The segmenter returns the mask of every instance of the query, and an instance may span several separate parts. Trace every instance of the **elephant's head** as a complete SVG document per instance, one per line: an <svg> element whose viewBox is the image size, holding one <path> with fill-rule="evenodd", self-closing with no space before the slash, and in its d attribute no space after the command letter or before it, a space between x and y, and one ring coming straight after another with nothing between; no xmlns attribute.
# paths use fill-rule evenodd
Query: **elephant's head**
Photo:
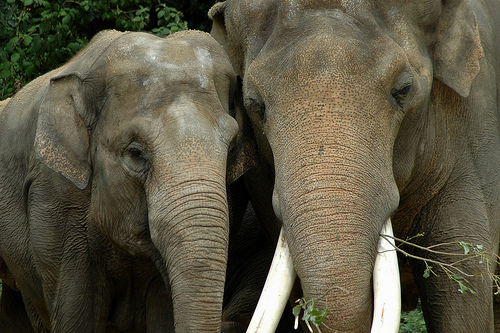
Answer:
<svg viewBox="0 0 500 333"><path fill-rule="evenodd" d="M452 94L456 100L468 95L471 84L478 71L482 50L473 11L468 1L339 1L307 0L266 1L252 0L228 0L213 6L209 14L214 22L211 34L224 46L237 73L242 76L245 107L252 124L261 156L275 176L273 191L265 193L283 227L297 273L305 296L314 298L320 307L328 307L333 313L324 323L337 332L364 332L370 329L372 313L372 276L379 234L384 223L398 208L400 197L411 184L412 176L432 163L431 155L446 154L446 148L438 147L440 129L435 128L432 102L435 94ZM447 169L431 175L433 181L446 175Z"/></svg>
<svg viewBox="0 0 500 333"><path fill-rule="evenodd" d="M220 332L228 242L228 207L226 195L226 174L238 177L230 168L227 174L227 161L237 136L238 125L234 117L233 95L236 85L236 76L222 48L209 34L191 31L179 33L164 39L143 33L103 32L93 39L84 51L65 67L60 75L53 78L41 106L35 143L37 157L51 169L60 173L81 189L90 188L91 198L89 216L105 235L124 252L153 260L167 283L171 285L176 332Z"/></svg>

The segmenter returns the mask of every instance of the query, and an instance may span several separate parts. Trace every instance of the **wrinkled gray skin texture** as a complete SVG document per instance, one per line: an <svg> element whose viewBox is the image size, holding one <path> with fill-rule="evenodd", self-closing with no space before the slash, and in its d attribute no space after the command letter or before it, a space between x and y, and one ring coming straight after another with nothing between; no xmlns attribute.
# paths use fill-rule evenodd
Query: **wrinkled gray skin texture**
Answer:
<svg viewBox="0 0 500 333"><path fill-rule="evenodd" d="M238 124L231 115L236 78L230 63L219 44L207 34L193 31L180 33L164 39L147 34L107 31L98 34L87 47L65 65L33 81L10 99L0 115L0 247L4 284L0 310L1 332L24 332L23 319L29 318L36 332L105 332L121 331L176 332L220 332L229 235L229 214L226 196L226 173L228 154L237 134Z"/></svg>
<svg viewBox="0 0 500 333"><path fill-rule="evenodd" d="M228 0L214 6L209 13L214 22L211 34L223 45L243 83L243 98L258 146L260 165L245 177L257 215L267 222L268 232L275 237L282 222L293 260L305 296L315 298L320 309L326 306L333 312L324 324L336 332L366 332L370 329L372 313L372 275L379 232L386 219L391 216L397 238L426 234L413 240L423 246L462 241L483 245L488 251L497 251L500 222L500 132L499 128L500 40L500 3L496 1L425 0L411 1ZM475 294L457 292L458 284L450 280L436 265L432 265L438 275L423 279L425 264L421 261L411 261L429 332L492 332L494 325L491 280L478 275L467 279ZM487 266L474 259L460 263L457 267L471 274L486 271ZM407 248L413 254L449 262L453 257ZM458 244L438 248L445 252L462 253Z"/></svg>

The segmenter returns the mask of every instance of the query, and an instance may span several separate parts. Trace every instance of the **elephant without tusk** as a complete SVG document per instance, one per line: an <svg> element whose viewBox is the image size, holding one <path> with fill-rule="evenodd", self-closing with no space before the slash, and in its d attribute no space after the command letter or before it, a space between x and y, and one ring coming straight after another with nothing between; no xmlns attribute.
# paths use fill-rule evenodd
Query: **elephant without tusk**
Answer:
<svg viewBox="0 0 500 333"><path fill-rule="evenodd" d="M226 185L237 179L248 168L240 162L240 145L234 100L236 76L222 48L209 34L195 31L180 32L163 39L144 33L105 31L96 35L87 46L65 65L34 80L1 106L0 126L0 251L3 262L2 272L13 279L5 279L0 304L0 325L2 332L97 332L131 330L155 332L220 332L229 237L229 211Z"/></svg>

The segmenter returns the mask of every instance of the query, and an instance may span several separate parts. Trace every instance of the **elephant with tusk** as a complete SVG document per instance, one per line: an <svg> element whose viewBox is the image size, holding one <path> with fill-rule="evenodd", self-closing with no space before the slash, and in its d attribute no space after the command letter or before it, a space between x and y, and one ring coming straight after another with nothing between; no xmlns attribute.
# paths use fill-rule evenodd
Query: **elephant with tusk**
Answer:
<svg viewBox="0 0 500 333"><path fill-rule="evenodd" d="M229 238L229 214L227 187L247 169L240 158L238 128L233 100L236 86L236 76L222 48L209 34L195 31L180 32L164 39L149 34L105 31L95 36L86 47L65 65L34 80L8 101L1 104L0 126L0 250L4 282L0 305L0 325L2 332L26 332L18 325L29 320L34 332L105 332L116 331L181 332L220 332ZM8 311L14 305L21 309L14 318Z"/></svg>
<svg viewBox="0 0 500 333"><path fill-rule="evenodd" d="M448 263L453 255L463 253L458 243L480 244L494 254L498 252L500 225L500 101L500 2L492 0L359 1L287 0L228 0L214 5L209 13L213 23L211 34L222 44L242 82L242 90L247 119L258 149L258 165L244 176L251 201L269 236L277 240L282 226L290 256L283 266L295 269L305 297L314 298L319 308L329 307L331 314L323 323L323 330L339 332L397 331L397 327L384 328L387 321L397 323L398 306L373 297L381 280L373 272L397 271L394 251L378 250L390 236L380 240L379 235L391 229L390 220L396 237L403 239L420 234L414 241L422 247L406 249L411 255ZM496 263L492 254L491 261L467 260L458 262L455 267L472 275L466 281L475 293L459 293L457 284L438 267L434 267L436 275L424 278L427 267L421 260L410 260L429 332L494 332L492 280L482 272L495 273ZM422 248L441 245L439 253L427 253ZM258 328L258 317L250 332L268 332ZM393 292L400 284L395 278L389 285ZM287 273L286 280L293 280L293 273ZM389 268L379 267L387 261ZM287 291L279 291L287 299ZM380 294L388 296L387 288Z"/></svg>

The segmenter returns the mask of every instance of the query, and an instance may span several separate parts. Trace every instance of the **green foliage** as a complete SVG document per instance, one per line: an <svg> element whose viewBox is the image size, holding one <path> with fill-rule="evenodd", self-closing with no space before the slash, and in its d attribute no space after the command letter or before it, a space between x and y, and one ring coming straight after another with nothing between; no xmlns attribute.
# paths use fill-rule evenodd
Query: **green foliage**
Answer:
<svg viewBox="0 0 500 333"><path fill-rule="evenodd" d="M304 298L304 297L296 301L297 305L293 308L293 314L295 318L295 329L297 329L299 317L302 312L303 312L302 320L305 322L310 332L313 332L311 325L312 323L317 329L321 333L320 326L327 317L330 312L328 309L323 310L316 308L314 299Z"/></svg>
<svg viewBox="0 0 500 333"><path fill-rule="evenodd" d="M412 311L408 312L403 312L401 316L401 322L400 326L399 333L426 333L427 331L425 323L422 312L420 302L416 309Z"/></svg>
<svg viewBox="0 0 500 333"><path fill-rule="evenodd" d="M311 325L312 324L316 327L318 332L321 332L320 326L330 313L329 309L322 310L316 307L314 299L306 298L304 297L296 301L297 305L292 309L295 320L295 328L297 330L300 314L303 313L302 319L306 324L310 332L313 332ZM399 333L426 333L427 331L425 322L422 311L420 302L415 310L407 312L402 312L399 330Z"/></svg>
<svg viewBox="0 0 500 333"><path fill-rule="evenodd" d="M187 22L183 20L183 14L173 7L169 7L159 0L8 0L0 1L0 100L8 97L15 93L25 84L40 75L59 66L70 58L88 42L98 31L106 29L116 29L122 31L150 31L160 36L165 36L174 32L187 29Z"/></svg>

